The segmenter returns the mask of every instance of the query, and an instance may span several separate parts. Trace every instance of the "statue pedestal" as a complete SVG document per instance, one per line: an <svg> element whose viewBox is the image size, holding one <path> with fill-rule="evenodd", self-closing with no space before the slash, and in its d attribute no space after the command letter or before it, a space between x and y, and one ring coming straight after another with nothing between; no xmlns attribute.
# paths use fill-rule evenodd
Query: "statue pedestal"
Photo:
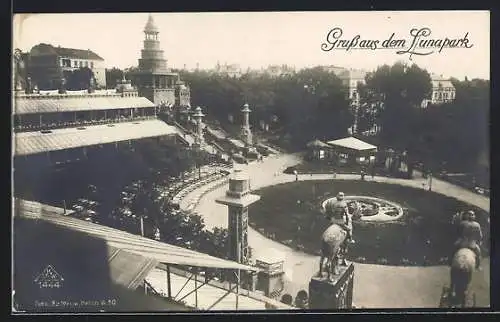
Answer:
<svg viewBox="0 0 500 322"><path fill-rule="evenodd" d="M354 273L354 266L352 262L348 262L346 266L338 266L340 273L334 276L333 281L328 281L326 272L323 277L313 277L309 284L309 309L352 309Z"/></svg>

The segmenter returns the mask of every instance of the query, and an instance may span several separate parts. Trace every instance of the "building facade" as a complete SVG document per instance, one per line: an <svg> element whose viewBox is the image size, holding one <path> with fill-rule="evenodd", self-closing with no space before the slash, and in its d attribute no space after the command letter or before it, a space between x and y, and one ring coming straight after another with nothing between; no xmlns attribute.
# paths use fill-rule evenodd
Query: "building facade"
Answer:
<svg viewBox="0 0 500 322"><path fill-rule="evenodd" d="M190 89L180 78L179 74L172 72L167 66L167 61L164 57L164 51L160 48L159 34L159 30L154 21L152 15L150 15L144 29L145 36L141 53L141 57L138 61L138 70L132 76L133 82L138 88L139 95L147 98L157 106L161 105L174 106L190 106Z"/></svg>
<svg viewBox="0 0 500 322"><path fill-rule="evenodd" d="M286 65L269 65L263 72L271 77L282 77L291 76L295 74L295 70L294 67Z"/></svg>
<svg viewBox="0 0 500 322"><path fill-rule="evenodd" d="M433 105L437 105L447 103L455 100L456 90L450 79L446 79L441 75L431 75L432 88L431 93L429 98L423 100L422 104L422 108L426 108L429 104Z"/></svg>
<svg viewBox="0 0 500 322"><path fill-rule="evenodd" d="M360 97L358 89L358 85L366 83L365 79L367 72L363 70L351 69L347 70L347 69L342 72L338 72L337 77L342 81L342 85L347 89L347 97L351 102L351 106L359 107L360 101Z"/></svg>
<svg viewBox="0 0 500 322"><path fill-rule="evenodd" d="M226 76L232 78L240 78L243 74L241 67L237 64L229 64L225 63L221 65L219 62L218 62L214 70L213 69L213 73L217 75Z"/></svg>
<svg viewBox="0 0 500 322"><path fill-rule="evenodd" d="M61 79L64 77L64 72L77 70L86 67L93 71L97 88L106 88L106 77L105 72L104 59L90 49L86 50L60 47L56 47L49 44L40 43L32 48L29 55L29 74L31 75L33 83L43 90L54 89L59 87Z"/></svg>
<svg viewBox="0 0 500 322"><path fill-rule="evenodd" d="M358 113L360 105L360 96L358 86L366 83L365 79L367 72L363 70L351 69L345 69L344 71L338 70L333 71L341 81L346 91L346 96L349 101L354 114L354 122L350 130L351 133L357 133L358 117Z"/></svg>
<svg viewBox="0 0 500 322"><path fill-rule="evenodd" d="M326 71L334 74L337 76L339 76L341 74L346 72L347 70L346 68L332 65L328 65L330 66L322 66L322 68Z"/></svg>

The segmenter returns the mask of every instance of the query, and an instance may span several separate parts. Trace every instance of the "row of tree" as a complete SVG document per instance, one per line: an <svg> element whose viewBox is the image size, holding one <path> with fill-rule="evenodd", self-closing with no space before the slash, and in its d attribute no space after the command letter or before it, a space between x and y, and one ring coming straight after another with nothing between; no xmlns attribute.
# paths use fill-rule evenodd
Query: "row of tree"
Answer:
<svg viewBox="0 0 500 322"><path fill-rule="evenodd" d="M204 71L191 72L181 71L181 78L189 84L191 89L192 105L198 105L206 107L207 115L226 123L230 114L234 117L235 122L240 122L242 104L248 103L252 110L250 117L255 129L261 120L268 123L271 129L283 129L283 134L289 134L297 145L301 145L314 137L326 138L344 135L354 119L342 83L338 78L319 67L301 70L297 74L276 78L265 75L254 76L244 75L240 78L232 78L215 74L211 74Z"/></svg>
<svg viewBox="0 0 500 322"><path fill-rule="evenodd" d="M456 91L455 99L444 104L421 107L422 101L430 96L432 89L431 77L427 72L414 65L408 68L402 64L396 64L392 66L383 65L366 77L366 84L359 84L360 102L358 129L362 131L369 130L375 124L382 128L379 139L382 144L396 149L408 151L411 158L422 161L432 168L445 166L452 171L475 171L488 166L487 157L488 153L489 81L476 79L462 81L450 79Z"/></svg>
<svg viewBox="0 0 500 322"><path fill-rule="evenodd" d="M377 140L380 145L409 153L410 159L425 161L431 166L445 163L460 171L473 171L478 159L487 160L487 139L489 96L489 81L479 80L465 81L451 80L456 89L456 97L454 101L438 106L422 107L422 102L430 97L432 90L431 74L415 65L408 66L401 63L397 63L391 66L385 64L366 76L365 84L359 84L357 89L360 97L360 106L357 112L358 133L371 129L376 125L380 130ZM242 104L248 102L252 108L251 119L255 130L261 121L269 122L271 129L282 129L282 137L289 136L296 145L302 147L304 143L315 138L332 139L346 136L354 120L354 112L342 82L333 74L318 67L301 70L295 74L277 78L264 75L255 76L244 75L240 78L232 78L201 71L189 72L181 71L181 76L191 87L192 106L200 105L206 108L208 118L215 118L226 124L229 115L233 115L238 123Z"/></svg>

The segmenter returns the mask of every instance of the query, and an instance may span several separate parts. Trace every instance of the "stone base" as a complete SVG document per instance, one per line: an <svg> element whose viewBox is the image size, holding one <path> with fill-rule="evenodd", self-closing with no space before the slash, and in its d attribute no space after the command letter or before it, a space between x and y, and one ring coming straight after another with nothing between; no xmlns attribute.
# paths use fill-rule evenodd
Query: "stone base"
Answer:
<svg viewBox="0 0 500 322"><path fill-rule="evenodd" d="M320 277L314 276L309 283L309 309L352 309L353 288L354 274L354 264L348 261L347 266L338 266L339 270L339 274L336 274L331 282L327 277L327 273Z"/></svg>
<svg viewBox="0 0 500 322"><path fill-rule="evenodd" d="M284 288L284 271L278 272L258 272L258 278L256 288L258 290L263 291L266 296L272 298L279 298Z"/></svg>

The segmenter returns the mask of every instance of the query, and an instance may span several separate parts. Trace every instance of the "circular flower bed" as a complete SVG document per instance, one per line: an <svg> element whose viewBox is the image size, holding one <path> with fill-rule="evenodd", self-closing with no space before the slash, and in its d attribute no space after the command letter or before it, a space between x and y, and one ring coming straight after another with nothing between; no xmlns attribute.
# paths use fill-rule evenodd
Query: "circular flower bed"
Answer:
<svg viewBox="0 0 500 322"><path fill-rule="evenodd" d="M453 248L453 244L457 237L455 229L451 224L452 217L458 211L473 209L485 235L485 255L489 250L489 213L452 198L424 190L382 183L338 180L326 181L302 181L278 185L254 191L261 196L260 201L252 205L249 212L253 227L266 233L278 241L295 248L300 244L305 252L318 255L320 248L320 236L329 224L324 215L322 206L325 200L332 198L341 190L347 196L358 196L362 198L376 198L383 201L377 202L377 206L366 206L360 219L353 221L354 228L353 235L356 243L350 246L348 257L352 260L360 259L364 262L394 265L444 265ZM387 220L370 220L379 216L382 211ZM377 214L372 215L377 208Z"/></svg>

